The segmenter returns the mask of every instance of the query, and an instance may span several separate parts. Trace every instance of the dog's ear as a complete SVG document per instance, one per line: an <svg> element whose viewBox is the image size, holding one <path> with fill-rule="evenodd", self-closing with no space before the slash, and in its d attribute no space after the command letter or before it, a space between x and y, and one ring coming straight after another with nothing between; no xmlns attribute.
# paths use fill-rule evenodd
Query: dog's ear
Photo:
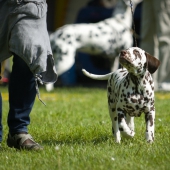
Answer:
<svg viewBox="0 0 170 170"><path fill-rule="evenodd" d="M146 57L147 61L147 67L148 71L152 74L157 70L160 64L160 61L156 58L149 54L150 53L145 52Z"/></svg>

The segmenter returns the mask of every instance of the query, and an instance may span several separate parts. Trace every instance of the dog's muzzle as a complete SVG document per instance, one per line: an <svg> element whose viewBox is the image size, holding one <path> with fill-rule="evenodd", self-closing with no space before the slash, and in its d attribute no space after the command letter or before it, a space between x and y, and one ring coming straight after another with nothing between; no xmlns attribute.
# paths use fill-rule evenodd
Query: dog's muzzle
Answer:
<svg viewBox="0 0 170 170"><path fill-rule="evenodd" d="M127 64L132 63L130 56L130 55L127 51L123 50L120 52L119 61L123 66L123 64Z"/></svg>

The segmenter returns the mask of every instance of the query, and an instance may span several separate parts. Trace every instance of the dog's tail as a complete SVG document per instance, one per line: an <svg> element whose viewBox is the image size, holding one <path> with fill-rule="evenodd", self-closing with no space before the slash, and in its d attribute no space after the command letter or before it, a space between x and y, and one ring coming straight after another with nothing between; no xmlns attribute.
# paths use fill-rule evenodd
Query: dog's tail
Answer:
<svg viewBox="0 0 170 170"><path fill-rule="evenodd" d="M110 76L112 73L107 74L103 75L98 75L92 74L88 72L84 69L82 69L83 74L92 79L97 80L108 80Z"/></svg>

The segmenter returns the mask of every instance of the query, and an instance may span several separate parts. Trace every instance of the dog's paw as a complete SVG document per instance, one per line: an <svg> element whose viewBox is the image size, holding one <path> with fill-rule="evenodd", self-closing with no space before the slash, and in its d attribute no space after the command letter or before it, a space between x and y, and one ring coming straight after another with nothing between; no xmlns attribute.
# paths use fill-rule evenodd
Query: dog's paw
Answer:
<svg viewBox="0 0 170 170"><path fill-rule="evenodd" d="M155 141L151 140L147 140L148 141L146 142L151 144Z"/></svg>
<svg viewBox="0 0 170 170"><path fill-rule="evenodd" d="M136 132L132 131L129 133L122 131L121 134L123 137L128 138L133 138L135 134L135 133Z"/></svg>
<svg viewBox="0 0 170 170"><path fill-rule="evenodd" d="M151 130L150 132L146 132L145 136L148 143L153 143L154 139L154 134Z"/></svg>
<svg viewBox="0 0 170 170"><path fill-rule="evenodd" d="M115 140L115 143L120 144L120 140Z"/></svg>
<svg viewBox="0 0 170 170"><path fill-rule="evenodd" d="M115 143L116 143L120 144L121 140L121 138L115 138Z"/></svg>

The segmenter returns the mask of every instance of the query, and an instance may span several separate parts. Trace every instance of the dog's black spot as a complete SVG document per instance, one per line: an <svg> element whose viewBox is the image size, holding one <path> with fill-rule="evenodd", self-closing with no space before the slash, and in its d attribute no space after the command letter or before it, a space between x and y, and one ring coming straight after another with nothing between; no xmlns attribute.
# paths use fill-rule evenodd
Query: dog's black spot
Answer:
<svg viewBox="0 0 170 170"><path fill-rule="evenodd" d="M114 128L112 126L112 133L114 136Z"/></svg>
<svg viewBox="0 0 170 170"><path fill-rule="evenodd" d="M113 103L113 99L111 99L110 95L108 98L108 103Z"/></svg>
<svg viewBox="0 0 170 170"><path fill-rule="evenodd" d="M135 106L136 110L139 110L139 106L137 105Z"/></svg>
<svg viewBox="0 0 170 170"><path fill-rule="evenodd" d="M76 41L80 42L81 40L81 36L78 36L76 39Z"/></svg>
<svg viewBox="0 0 170 170"><path fill-rule="evenodd" d="M126 32L126 29L124 29L120 32L122 33Z"/></svg>
<svg viewBox="0 0 170 170"><path fill-rule="evenodd" d="M118 122L120 123L125 116L123 115L125 114L122 114L118 113ZM121 110L122 110L122 109L121 108Z"/></svg>
<svg viewBox="0 0 170 170"><path fill-rule="evenodd" d="M92 33L93 35L92 31L90 31L89 36L89 38L92 38L93 37Z"/></svg>
<svg viewBox="0 0 170 170"><path fill-rule="evenodd" d="M131 98L131 102L133 103L137 103L138 102L137 99L135 99Z"/></svg>
<svg viewBox="0 0 170 170"><path fill-rule="evenodd" d="M65 55L68 55L68 51L64 52L61 54Z"/></svg>
<svg viewBox="0 0 170 170"><path fill-rule="evenodd" d="M130 111L134 112L135 110L132 106L126 105L126 108Z"/></svg>
<svg viewBox="0 0 170 170"><path fill-rule="evenodd" d="M58 34L58 38L60 38L63 34L63 32L59 33L61 34Z"/></svg>
<svg viewBox="0 0 170 170"><path fill-rule="evenodd" d="M153 116L151 115L149 115L150 126L153 126Z"/></svg>
<svg viewBox="0 0 170 170"><path fill-rule="evenodd" d="M155 107L153 106L149 109L152 111L156 110L155 109Z"/></svg>
<svg viewBox="0 0 170 170"><path fill-rule="evenodd" d="M151 86L153 83L153 81L151 80L149 82Z"/></svg>
<svg viewBox="0 0 170 170"><path fill-rule="evenodd" d="M115 112L115 108L112 108L112 112Z"/></svg>
<svg viewBox="0 0 170 170"><path fill-rule="evenodd" d="M121 17L122 21L125 17L123 14Z"/></svg>
<svg viewBox="0 0 170 170"><path fill-rule="evenodd" d="M109 88L108 86L108 92L111 92L112 91L110 86Z"/></svg>
<svg viewBox="0 0 170 170"><path fill-rule="evenodd" d="M124 73L123 76L124 77L127 73Z"/></svg>
<svg viewBox="0 0 170 170"><path fill-rule="evenodd" d="M100 26L96 27L100 30L103 28Z"/></svg>
<svg viewBox="0 0 170 170"><path fill-rule="evenodd" d="M103 31L102 32L103 35L107 34L107 32Z"/></svg>

